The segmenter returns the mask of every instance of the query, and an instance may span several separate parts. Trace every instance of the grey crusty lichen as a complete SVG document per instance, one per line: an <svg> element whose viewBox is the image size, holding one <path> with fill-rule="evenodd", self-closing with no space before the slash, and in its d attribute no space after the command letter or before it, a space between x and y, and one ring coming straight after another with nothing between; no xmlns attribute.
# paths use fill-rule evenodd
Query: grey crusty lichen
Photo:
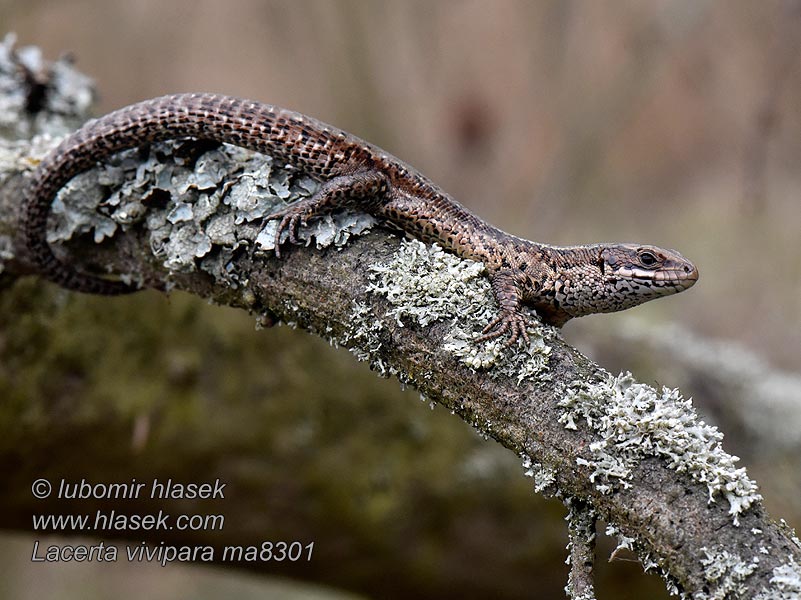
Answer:
<svg viewBox="0 0 801 600"><path fill-rule="evenodd" d="M721 446L722 434L714 427L699 419L690 400L683 398L678 390L665 388L660 391L638 382L628 372L595 384L580 383L559 403L563 411L560 420L567 429L575 429L577 420L583 419L596 432L597 440L590 444L591 459L579 458L578 463L593 468L591 478L600 492L610 493L616 485L630 487L633 470L644 457L653 456L663 458L671 469L685 473L707 486L710 503L720 496L727 500L734 523L738 525L738 516L751 505L761 499L756 483L748 477L744 468L734 468L738 458L726 453Z"/></svg>

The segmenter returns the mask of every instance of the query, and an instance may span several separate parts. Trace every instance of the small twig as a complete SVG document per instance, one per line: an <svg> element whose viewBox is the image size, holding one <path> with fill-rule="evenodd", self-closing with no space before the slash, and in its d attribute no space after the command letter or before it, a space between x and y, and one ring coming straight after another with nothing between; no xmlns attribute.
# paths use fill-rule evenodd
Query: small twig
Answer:
<svg viewBox="0 0 801 600"><path fill-rule="evenodd" d="M571 566L565 591L569 598L573 600L595 600L593 584L593 571L596 535L596 527L597 515L594 509L584 501L576 498L571 498L565 502L569 511L567 516L569 541L567 548L570 553L566 562Z"/></svg>

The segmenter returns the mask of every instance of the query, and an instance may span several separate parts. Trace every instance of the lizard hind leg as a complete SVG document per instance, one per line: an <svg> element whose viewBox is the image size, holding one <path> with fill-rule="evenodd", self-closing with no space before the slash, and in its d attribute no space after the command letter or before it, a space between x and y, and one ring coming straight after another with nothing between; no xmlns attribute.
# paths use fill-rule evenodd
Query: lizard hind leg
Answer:
<svg viewBox="0 0 801 600"><path fill-rule="evenodd" d="M375 200L384 196L389 188L388 178L381 171L366 170L336 176L324 182L311 197L292 203L268 216L267 220L280 219L275 235L274 244L276 256L280 258L280 239L283 232L287 230L289 243L298 244L297 232L300 226L304 226L311 217L327 214L336 209L349 206L368 208Z"/></svg>

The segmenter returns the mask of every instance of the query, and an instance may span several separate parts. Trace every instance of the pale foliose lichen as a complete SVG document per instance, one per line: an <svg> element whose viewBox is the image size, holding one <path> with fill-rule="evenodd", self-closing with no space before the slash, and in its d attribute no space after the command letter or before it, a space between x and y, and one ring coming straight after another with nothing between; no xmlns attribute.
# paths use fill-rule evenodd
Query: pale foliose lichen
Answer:
<svg viewBox="0 0 801 600"><path fill-rule="evenodd" d="M592 467L591 479L603 493L611 492L615 486L630 487L633 470L644 457L653 456L666 460L668 466L678 472L686 472L695 480L707 485L710 503L721 495L729 502L729 511L738 525L738 516L761 497L755 482L748 477L744 468L734 468L738 458L725 453L721 445L722 435L716 428L700 421L690 400L684 399L678 390L665 388L659 392L650 386L639 383L627 372L594 385L579 384L559 403L562 410L560 421L568 429L575 429L578 420L583 419L597 433L597 439L588 446L592 457L577 459L578 464Z"/></svg>
<svg viewBox="0 0 801 600"><path fill-rule="evenodd" d="M454 354L465 364L475 369L484 369L495 366L494 375L507 375L517 378L518 382L528 378L542 377L547 368L550 349L545 338L553 333L540 326L528 328L529 344L520 339L516 348L511 350L505 346L507 338L503 337L480 343L475 342L481 331L496 315L498 310L482 263L459 258L436 245L428 245L416 240L403 240L398 250L388 262L371 267L371 282L367 291L385 296L392 305L386 316L393 318L401 327L411 322L423 327L446 320L450 327L443 341L443 350Z"/></svg>
<svg viewBox="0 0 801 600"><path fill-rule="evenodd" d="M16 35L9 33L0 42L0 137L8 139L25 139L40 133L46 133L53 136L63 135L79 126L85 119L94 101L94 93L92 80L74 69L69 59L64 57L52 62L45 61L40 48L33 46L16 47ZM39 90L31 88L39 85Z"/></svg>
<svg viewBox="0 0 801 600"><path fill-rule="evenodd" d="M305 175L272 161L270 157L231 145L222 144L207 148L190 139L153 144L144 157L140 149L118 153L101 166L74 178L60 192L53 206L56 225L48 237L50 242L65 241L78 234L92 231L96 242L142 223L146 224L152 251L171 272L205 271L234 289L247 284L247 274L237 272L233 262L234 252L243 247L256 254L274 251L277 220L267 220L270 214L292 202L312 195L319 184ZM317 246L342 245L352 236L367 232L375 222L371 216L344 212L313 219L298 232L299 239ZM280 240L285 241L288 233L284 231Z"/></svg>
<svg viewBox="0 0 801 600"><path fill-rule="evenodd" d="M792 556L788 556L787 562L774 568L772 574L770 581L772 588L768 589L762 589L754 598L754 600L796 600L801 597L801 565L795 562Z"/></svg>
<svg viewBox="0 0 801 600"><path fill-rule="evenodd" d="M704 570L704 578L707 583L707 591L697 593L694 597L698 600L723 600L734 597L743 597L747 590L743 582L755 572L759 564L759 557L753 557L748 562L738 555L733 554L722 548L711 549L704 547L700 549L706 555L701 560Z"/></svg>
<svg viewBox="0 0 801 600"><path fill-rule="evenodd" d="M368 290L386 297L394 307L387 312L401 327L408 318L423 327L443 319L452 319L455 315L464 311L471 321L486 322L492 314L492 308L487 301L488 281L483 277L484 267L482 263L461 259L437 246L430 246L416 240L404 240L395 254L388 263L371 266L372 277Z"/></svg>
<svg viewBox="0 0 801 600"><path fill-rule="evenodd" d="M352 305L350 324L350 328L343 334L341 343L349 348L356 358L361 361L370 361L371 367L381 375L386 376L392 375L394 371L389 368L380 357L381 339L380 335L384 328L383 320L376 318L369 306L356 300Z"/></svg>
<svg viewBox="0 0 801 600"><path fill-rule="evenodd" d="M534 483L534 492L541 493L545 492L555 484L556 480L556 472L553 468L534 461L527 455L522 455L524 475L533 479Z"/></svg>

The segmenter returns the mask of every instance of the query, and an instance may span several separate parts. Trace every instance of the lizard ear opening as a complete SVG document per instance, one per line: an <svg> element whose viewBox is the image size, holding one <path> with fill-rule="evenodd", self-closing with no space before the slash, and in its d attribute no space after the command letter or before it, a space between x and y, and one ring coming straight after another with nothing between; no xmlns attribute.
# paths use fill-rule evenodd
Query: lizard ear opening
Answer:
<svg viewBox="0 0 801 600"><path fill-rule="evenodd" d="M602 275L605 275L606 264L605 253L602 249L599 253L597 263L599 268Z"/></svg>

